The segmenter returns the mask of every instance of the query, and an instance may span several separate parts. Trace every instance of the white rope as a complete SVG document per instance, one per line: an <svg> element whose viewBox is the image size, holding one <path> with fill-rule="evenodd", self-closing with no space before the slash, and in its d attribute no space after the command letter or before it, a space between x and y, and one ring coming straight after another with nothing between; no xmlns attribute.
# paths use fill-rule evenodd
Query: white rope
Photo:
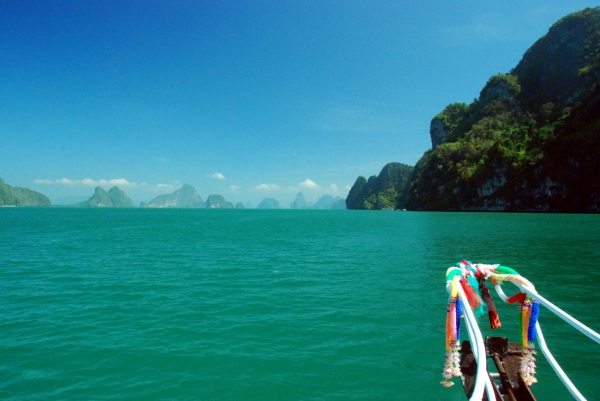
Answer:
<svg viewBox="0 0 600 401"><path fill-rule="evenodd" d="M493 389L493 385L490 380L487 369L487 362L485 352L485 345L476 320L464 291L461 286L458 286L458 293L464 307L462 308L464 312L475 358L477 362L477 371L474 389L470 400L479 401L483 398L484 386L487 391L488 399L491 401L497 401ZM482 361L482 352L484 353Z"/></svg>
<svg viewBox="0 0 600 401"><path fill-rule="evenodd" d="M508 303L508 296L504 293L500 284L497 283L493 285L496 291L499 296L504 302Z"/></svg>
<svg viewBox="0 0 600 401"><path fill-rule="evenodd" d="M556 373L559 378L563 383L575 399L584 401L586 400L573 384L562 369L558 363L554 358L547 346L538 321L537 321L536 326L536 331L537 341L542 352Z"/></svg>
<svg viewBox="0 0 600 401"><path fill-rule="evenodd" d="M479 366L479 362L481 359L480 354L481 356L481 351L476 340L471 341L472 351L479 368ZM475 333L473 329L471 321L465 316L465 321L469 334L469 339L476 339ZM491 383L488 383L489 379L485 381L485 386L488 392L491 391L489 387ZM475 394L474 390L472 394ZM480 376L476 376L476 378ZM478 370L479 375L479 369Z"/></svg>

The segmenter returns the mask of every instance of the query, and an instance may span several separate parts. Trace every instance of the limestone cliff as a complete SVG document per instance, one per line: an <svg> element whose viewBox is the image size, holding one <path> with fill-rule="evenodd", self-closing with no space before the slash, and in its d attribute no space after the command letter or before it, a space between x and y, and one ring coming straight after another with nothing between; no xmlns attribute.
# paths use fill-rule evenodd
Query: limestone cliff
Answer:
<svg viewBox="0 0 600 401"><path fill-rule="evenodd" d="M524 54L523 58L510 73L497 75L491 78L481 92L479 98L469 105L460 103L451 104L432 120L430 132L432 147L416 165L406 207L419 210L466 210L600 212L600 180L597 173L600 169L600 39L600 7L574 13L560 20Z"/></svg>

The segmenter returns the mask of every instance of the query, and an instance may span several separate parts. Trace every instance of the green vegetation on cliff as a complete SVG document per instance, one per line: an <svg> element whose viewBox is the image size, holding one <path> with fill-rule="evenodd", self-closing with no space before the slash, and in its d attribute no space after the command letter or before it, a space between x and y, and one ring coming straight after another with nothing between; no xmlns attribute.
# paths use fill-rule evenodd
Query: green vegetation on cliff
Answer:
<svg viewBox="0 0 600 401"><path fill-rule="evenodd" d="M394 178L384 183L381 174L370 178L358 177L347 198L347 208L354 209L406 208L416 210L486 210L511 211L600 212L600 94L600 8L585 10L569 15L559 21L527 51L517 66L509 73L492 76L472 104L452 103L432 119L430 130L432 149L426 152L416 165L408 186L405 176Z"/></svg>
<svg viewBox="0 0 600 401"><path fill-rule="evenodd" d="M0 206L50 206L51 203L47 196L35 191L26 188L16 187L6 184L2 178L0 178Z"/></svg>
<svg viewBox="0 0 600 401"><path fill-rule="evenodd" d="M479 98L469 105L459 103L450 105L433 119L431 124L432 150L428 151L416 165L407 208L424 210L491 210L593 212L600 211L600 117L600 8L584 10L561 19L527 51L522 60L510 74L499 74L491 78L481 92Z"/></svg>
<svg viewBox="0 0 600 401"><path fill-rule="evenodd" d="M401 209L405 207L407 197L410 184L410 180L413 172L413 167L399 163L388 163L381 171L378 176L371 176L368 181L364 177L359 176L350 191L346 200L346 205L347 209L362 209L367 210L387 208Z"/></svg>

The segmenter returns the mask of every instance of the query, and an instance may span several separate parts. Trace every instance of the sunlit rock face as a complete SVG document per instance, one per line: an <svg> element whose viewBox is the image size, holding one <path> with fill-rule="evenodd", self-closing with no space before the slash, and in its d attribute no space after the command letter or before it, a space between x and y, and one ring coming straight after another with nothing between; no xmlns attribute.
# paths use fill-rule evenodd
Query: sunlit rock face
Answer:
<svg viewBox="0 0 600 401"><path fill-rule="evenodd" d="M436 150L435 149L444 142L447 136L448 132L448 127L445 126L443 119L439 118L440 117L436 117L431 120L430 126L430 134L432 145L432 149Z"/></svg>

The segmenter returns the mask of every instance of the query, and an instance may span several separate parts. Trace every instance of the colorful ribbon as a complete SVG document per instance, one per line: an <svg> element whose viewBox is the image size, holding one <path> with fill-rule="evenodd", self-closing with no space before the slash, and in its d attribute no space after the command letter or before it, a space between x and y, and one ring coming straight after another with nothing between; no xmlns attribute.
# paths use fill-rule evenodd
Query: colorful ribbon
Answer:
<svg viewBox="0 0 600 401"><path fill-rule="evenodd" d="M489 279L495 284L504 281L510 281L534 289L533 285L516 271L508 267L499 265L473 264L466 259L447 270L446 275L446 284L447 290L450 295L447 311L446 324L446 354L442 385L449 387L453 385L452 378L461 375L459 355L460 331L460 319L463 306L459 298L459 286L462 288L470 307L475 311L476 315L482 316L488 311L491 329L501 328L501 324L492 298L489 290L485 284L485 280ZM535 375L535 344L536 326L539 314L539 303L525 293L520 292L506 300L510 303L519 302L519 322L521 338L522 355L520 373L528 387L537 382Z"/></svg>

